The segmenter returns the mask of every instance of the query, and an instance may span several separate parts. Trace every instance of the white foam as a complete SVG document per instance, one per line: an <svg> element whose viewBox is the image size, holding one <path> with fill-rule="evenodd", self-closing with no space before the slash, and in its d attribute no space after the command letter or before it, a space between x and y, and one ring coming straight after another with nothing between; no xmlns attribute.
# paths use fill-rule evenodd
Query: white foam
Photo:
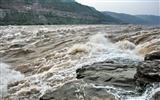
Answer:
<svg viewBox="0 0 160 100"><path fill-rule="evenodd" d="M106 34L99 33L95 35L94 35L89 39L89 43L101 44L106 45L111 45L111 43L109 39L104 36Z"/></svg>
<svg viewBox="0 0 160 100"><path fill-rule="evenodd" d="M25 43L25 40L23 39L15 39L11 41L11 43L22 44L20 43Z"/></svg>
<svg viewBox="0 0 160 100"><path fill-rule="evenodd" d="M114 95L116 99L117 100L153 100L153 98L152 98L156 92L160 91L160 83L154 83L150 85L145 92L141 95L140 95L136 93L134 92L136 91L131 91L120 88L116 88L112 86L97 86L93 84L85 84L86 87L90 87L91 86L95 88L102 88L106 90L106 92L108 92Z"/></svg>
<svg viewBox="0 0 160 100"><path fill-rule="evenodd" d="M135 47L135 44L127 40L122 40L124 41L120 41L114 44L117 46L117 47L123 50L127 50L127 49L131 50L135 49L136 45Z"/></svg>
<svg viewBox="0 0 160 100"><path fill-rule="evenodd" d="M136 96L132 97L134 96L130 97L129 97L125 100L150 100L154 99L152 98L155 93L160 91L160 83L158 83L154 84L156 83L152 84L152 86L148 87L146 91L140 96Z"/></svg>
<svg viewBox="0 0 160 100"><path fill-rule="evenodd" d="M24 74L23 76L20 72L12 70L11 68L10 70L10 66L4 63L0 63L0 75L1 73L0 78L0 82L1 80L0 87L0 98L3 98L1 97L7 93L7 85L12 82L14 82L23 78L24 78Z"/></svg>
<svg viewBox="0 0 160 100"><path fill-rule="evenodd" d="M150 53L154 51L160 50L160 39L153 39L149 41L142 44L137 45L134 51L136 52L134 53L136 53L143 56L146 54Z"/></svg>
<svg viewBox="0 0 160 100"><path fill-rule="evenodd" d="M7 39L8 38L12 38L16 37L12 34L7 34L7 33L2 36L2 37Z"/></svg>
<svg viewBox="0 0 160 100"><path fill-rule="evenodd" d="M89 57L88 55L89 60L87 62L93 63L96 62L107 60L112 60L118 63L123 63L127 62L129 63L138 62L143 60L143 58L139 56L134 53L134 48L137 46L131 42L126 40L124 41L120 41L116 43L112 43L109 39L104 36L104 34L97 34L93 36L92 36L88 42L84 44L76 44L71 48L69 49L69 53L74 54L81 52L88 53L89 53Z"/></svg>
<svg viewBox="0 0 160 100"><path fill-rule="evenodd" d="M13 35L15 36L19 36L23 35L19 32L18 32Z"/></svg>
<svg viewBox="0 0 160 100"><path fill-rule="evenodd" d="M70 54L74 54L80 52L88 52L87 48L85 44L77 44L75 45L68 50L69 55Z"/></svg>
<svg viewBox="0 0 160 100"><path fill-rule="evenodd" d="M25 96L23 95L26 91L33 92L31 91L33 88L39 91L39 95L36 96L38 97L42 95L47 92L45 91L53 90L65 83L71 80L76 79L76 69L83 66L84 65L89 64L93 64L91 63L107 60L113 60L117 62L134 62L140 61L138 56L136 56L133 51L129 49L122 50L118 48L117 47L114 43L110 42L110 40L103 35L105 34L99 34L92 36L87 43L81 44L76 44L68 50L68 47L66 50L56 51L53 52L54 56L49 60L48 61L44 58L38 58L34 61L41 63L41 66L37 66L37 69L39 69L39 73L29 76L25 77L22 81L22 83L15 86L10 89L13 93L20 96ZM21 88L21 84L22 86L24 88ZM50 66L49 67L49 68L46 67ZM29 85L24 85L27 84Z"/></svg>
<svg viewBox="0 0 160 100"><path fill-rule="evenodd" d="M66 50L62 51L64 52L59 52L59 51L52 53L55 55L54 56L51 60L47 61L46 60L45 58L41 58L37 59L39 61L37 62L42 61L43 63L43 67L50 65L51 67L47 70L41 70L43 71L39 73L31 76L26 77L23 81L28 82L29 80L29 86L24 86L23 89L17 90L19 91L15 91L14 90L15 94L20 94L24 92L32 89L32 87L36 89L40 92L40 95L42 95L47 91L55 89L59 86L70 80L71 80L75 79L76 73L76 69L83 66L84 65L89 64L93 64L91 63L107 60L113 60L119 62L134 62L140 61L141 58L140 58L134 54L131 50L125 50L117 49L116 45L115 44L110 42L105 36L104 38L104 34L100 34L92 37L91 38L87 43L83 44L77 44L72 47L68 51Z"/></svg>

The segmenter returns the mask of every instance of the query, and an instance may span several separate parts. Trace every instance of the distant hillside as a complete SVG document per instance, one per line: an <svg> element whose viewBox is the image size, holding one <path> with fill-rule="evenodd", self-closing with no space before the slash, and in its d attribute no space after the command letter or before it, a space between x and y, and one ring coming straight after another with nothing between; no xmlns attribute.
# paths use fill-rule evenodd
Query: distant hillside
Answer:
<svg viewBox="0 0 160 100"><path fill-rule="evenodd" d="M121 13L116 13L107 11L103 11L105 12L101 12L105 15L108 16L108 15L115 18L120 20L126 23L133 24L150 24L150 22L147 22L147 21L132 15Z"/></svg>
<svg viewBox="0 0 160 100"><path fill-rule="evenodd" d="M148 15L136 15L136 17L140 18L149 22L154 25L160 25L160 16Z"/></svg>
<svg viewBox="0 0 160 100"><path fill-rule="evenodd" d="M90 7L82 5L76 2L74 1L76 0L0 0L0 25L10 25L8 24L23 25L42 24L104 24L102 23L108 24L112 24L117 23L115 24L121 23L121 21L112 17L108 16L106 16L100 12Z"/></svg>

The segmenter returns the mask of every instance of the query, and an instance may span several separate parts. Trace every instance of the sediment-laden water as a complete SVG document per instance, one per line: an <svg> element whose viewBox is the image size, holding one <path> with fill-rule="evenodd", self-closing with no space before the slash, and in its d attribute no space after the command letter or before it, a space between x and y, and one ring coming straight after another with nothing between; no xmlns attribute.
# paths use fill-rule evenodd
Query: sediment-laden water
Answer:
<svg viewBox="0 0 160 100"><path fill-rule="evenodd" d="M81 67L85 65L92 65L93 63L107 61L113 61L117 64L126 64L136 66L138 62L142 62L145 54L150 53L154 51L160 50L160 27L156 26L125 25L69 25L49 26L0 26L0 38L1 70L0 69L1 77L1 87L0 92L1 96L0 98L6 100L36 100L46 93L57 89L64 84L70 81L76 80L76 69ZM148 88L144 94L138 96L136 95L131 95L133 91L129 91L124 89L107 86L101 86L101 88L106 88L107 91L109 91L116 96L117 99L132 100L149 100L155 91L160 91L159 83L152 88ZM131 77L134 75L135 71L125 73L128 75L132 74ZM114 74L120 75L120 73L115 72ZM94 87L99 88L98 85ZM122 94L126 94L125 96Z"/></svg>

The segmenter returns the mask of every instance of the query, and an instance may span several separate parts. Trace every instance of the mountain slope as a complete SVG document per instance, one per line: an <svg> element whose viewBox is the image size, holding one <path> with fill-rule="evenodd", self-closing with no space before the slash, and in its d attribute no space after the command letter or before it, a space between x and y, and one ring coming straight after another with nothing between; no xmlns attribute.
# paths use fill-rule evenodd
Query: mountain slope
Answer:
<svg viewBox="0 0 160 100"><path fill-rule="evenodd" d="M112 23L120 23L120 20L113 18L109 16L106 16L90 7L82 5L76 2L74 1L76 0L0 0L0 23L1 25L14 24L24 25L25 24L93 24Z"/></svg>
<svg viewBox="0 0 160 100"><path fill-rule="evenodd" d="M154 25L160 25L160 16L148 15L136 15L136 17L140 18L149 22Z"/></svg>
<svg viewBox="0 0 160 100"><path fill-rule="evenodd" d="M133 24L151 24L145 20L144 20L132 15L121 13L116 13L107 11L103 11L105 12L101 12L104 14L108 16L108 15L115 18L120 20L126 23Z"/></svg>

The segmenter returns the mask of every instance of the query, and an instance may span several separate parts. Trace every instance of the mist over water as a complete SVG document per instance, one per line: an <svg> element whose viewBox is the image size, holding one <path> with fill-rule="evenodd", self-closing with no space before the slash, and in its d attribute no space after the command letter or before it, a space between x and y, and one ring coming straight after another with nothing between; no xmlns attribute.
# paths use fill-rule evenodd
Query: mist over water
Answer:
<svg viewBox="0 0 160 100"><path fill-rule="evenodd" d="M10 66L6 64L1 62L0 64L1 68L0 72L1 74L0 81L1 79L1 83L0 86L1 84L0 93L1 94L0 97L1 99L3 95L4 96L8 91L7 87L9 83L13 82L17 82L15 81L20 80L24 78L24 75L17 71L15 71L12 69L10 69Z"/></svg>
<svg viewBox="0 0 160 100"><path fill-rule="evenodd" d="M81 67L85 65L90 65L96 62L108 61L112 61L118 64L128 64L135 65L139 62L143 61L143 58L145 54L158 50L160 50L160 41L159 43L160 35L160 31L159 27L149 26L141 26L101 25L92 25L70 26L66 26L60 25L62 26L2 26L0 33L1 43L1 47L0 52L2 56L2 62L6 62L1 64L1 79L3 80L1 84L2 88L0 92L3 99L8 100L21 98L30 100L37 99L41 96L47 92L52 91L56 89L64 84L69 81L76 80L76 69ZM147 98L146 95L149 92L145 92L144 95L139 97L129 96L126 100L144 100L143 98ZM113 93L119 95L118 89L115 88ZM150 91L159 90L159 85L155 85L158 86L153 90L148 90ZM123 92L128 92L122 89ZM11 63L9 65L4 63ZM149 93L152 95L152 92Z"/></svg>
<svg viewBox="0 0 160 100"><path fill-rule="evenodd" d="M88 62L92 63L97 62L103 61L106 60L111 61L115 61L117 63L125 63L126 60L126 63L132 62L130 63L136 62L136 63L143 60L143 58L142 57L135 54L133 49L136 47L135 44L126 40L122 41L119 41L115 43L113 43L109 40L110 39L105 37L105 34L104 34L98 33L100 34L93 35L89 40L89 41L84 44L77 44L73 45L73 47L69 49L69 54L74 54L74 55L78 53L83 53L88 54L89 60ZM130 56L131 54L132 56L132 57Z"/></svg>

